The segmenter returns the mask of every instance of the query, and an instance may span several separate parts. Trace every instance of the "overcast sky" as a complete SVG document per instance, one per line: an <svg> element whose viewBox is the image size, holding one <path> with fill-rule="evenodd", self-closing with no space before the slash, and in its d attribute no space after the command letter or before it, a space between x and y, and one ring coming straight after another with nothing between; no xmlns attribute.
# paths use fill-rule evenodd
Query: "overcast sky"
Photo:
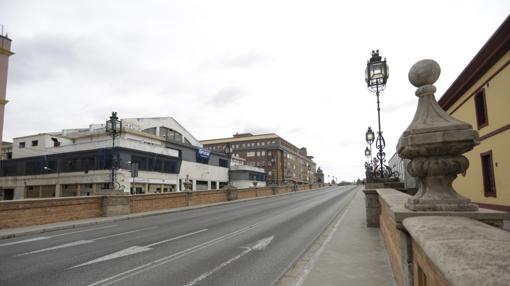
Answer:
<svg viewBox="0 0 510 286"><path fill-rule="evenodd" d="M12 48L15 53L10 60L4 133L4 141L15 137L70 128L88 127L90 123L101 123L115 110L121 118L172 116L200 140L227 137L237 132L274 132L299 147L305 146L325 173L343 180L351 180L364 176L364 135L368 126L377 127L376 98L367 89L364 80L364 70L372 49L378 49L387 60L391 71L386 90L381 94L382 124L387 146L385 150L388 160L395 151L396 141L413 118L417 102L413 88L407 79L408 70L417 60L433 58L441 65L442 75L436 84L439 98L509 14L510 4L509 0L453 1L239 1L124 1L10 1L0 0L0 22L13 40Z"/></svg>

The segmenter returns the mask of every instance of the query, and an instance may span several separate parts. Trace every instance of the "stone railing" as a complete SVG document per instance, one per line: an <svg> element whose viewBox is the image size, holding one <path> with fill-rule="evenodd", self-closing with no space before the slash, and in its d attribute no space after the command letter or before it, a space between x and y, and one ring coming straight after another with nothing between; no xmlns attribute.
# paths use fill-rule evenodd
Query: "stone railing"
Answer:
<svg viewBox="0 0 510 286"><path fill-rule="evenodd" d="M167 209L186 207L194 205L217 203L235 200L259 197L266 197L296 191L302 191L320 188L323 185L315 184L311 185L268 187L233 190L222 190L187 192L166 193L133 195L108 195L81 197L15 200L11 201L0 201L0 229L19 227L98 217L122 215Z"/></svg>
<svg viewBox="0 0 510 286"><path fill-rule="evenodd" d="M397 191L388 186L366 186L366 199L367 227L380 227L397 285L401 286L464 285L510 285L510 233L500 229L504 220L510 220L510 213L484 209L480 208L469 199L457 193L452 184L458 175L467 171L470 162L463 155L479 143L479 135L470 124L457 120L441 109L434 97L436 89L433 85L440 76L440 66L434 60L422 60L413 65L409 72L409 80L417 89L415 93L418 98L418 106L413 120L402 134L397 145L399 157L410 160L407 169L412 176L416 177L419 187L417 193L413 197Z"/></svg>
<svg viewBox="0 0 510 286"><path fill-rule="evenodd" d="M376 189L374 190L365 190L367 206L367 225L379 227L386 247L395 279L397 285L419 286L436 285L507 285L510 280L510 232L499 229L503 224L503 220L510 220L510 213L480 208L476 211L438 211L434 212L426 211L412 211L404 206L410 196L394 189Z"/></svg>

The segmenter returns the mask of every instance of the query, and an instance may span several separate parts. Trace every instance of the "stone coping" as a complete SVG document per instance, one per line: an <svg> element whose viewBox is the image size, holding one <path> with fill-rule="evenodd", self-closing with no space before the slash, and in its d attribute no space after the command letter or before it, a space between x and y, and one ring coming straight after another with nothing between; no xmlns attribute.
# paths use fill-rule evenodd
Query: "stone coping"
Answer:
<svg viewBox="0 0 510 286"><path fill-rule="evenodd" d="M489 224L501 227L503 223L503 220L510 220L510 213L499 211L481 208L477 211L415 211L405 208L405 203L410 196L410 195L401 192L394 189L377 189L376 191L379 196L386 205L386 207L390 210L390 217L396 226L398 228L403 229L402 223L404 219L412 217L423 216L455 216L466 217L481 221Z"/></svg>
<svg viewBox="0 0 510 286"><path fill-rule="evenodd" d="M446 279L450 285L509 285L510 277L509 263L510 259L510 233L469 218L456 216L423 216L403 219L403 224L411 236Z"/></svg>

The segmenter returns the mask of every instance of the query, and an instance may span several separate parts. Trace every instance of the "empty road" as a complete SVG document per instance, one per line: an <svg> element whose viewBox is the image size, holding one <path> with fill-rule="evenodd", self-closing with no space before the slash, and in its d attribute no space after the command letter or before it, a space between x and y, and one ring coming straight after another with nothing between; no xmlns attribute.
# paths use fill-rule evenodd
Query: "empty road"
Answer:
<svg viewBox="0 0 510 286"><path fill-rule="evenodd" d="M346 186L296 193L275 197L215 206L78 228L0 240L0 285L204 285L273 285L281 278L320 233L350 202L357 187Z"/></svg>

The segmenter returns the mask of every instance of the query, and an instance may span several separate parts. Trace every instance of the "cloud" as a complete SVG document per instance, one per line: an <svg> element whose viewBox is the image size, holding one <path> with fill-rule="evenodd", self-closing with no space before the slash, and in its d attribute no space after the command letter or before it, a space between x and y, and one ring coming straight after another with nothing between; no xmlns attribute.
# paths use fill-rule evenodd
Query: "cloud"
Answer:
<svg viewBox="0 0 510 286"><path fill-rule="evenodd" d="M236 101L245 96L246 96L246 92L242 89L237 87L227 87L219 90L213 97L210 101L211 101L211 103L217 107L222 107L226 105L230 104Z"/></svg>
<svg viewBox="0 0 510 286"><path fill-rule="evenodd" d="M273 57L261 51L252 51L240 54L225 59L221 62L224 66L229 67L235 68L246 69L252 68L256 66L266 64L275 61Z"/></svg>
<svg viewBox="0 0 510 286"><path fill-rule="evenodd" d="M52 35L41 35L31 38L17 38L13 44L13 51L15 54L11 59L9 79L14 83L30 82L34 80L46 79L52 76L55 72L74 65L77 61L74 42L68 38Z"/></svg>
<svg viewBox="0 0 510 286"><path fill-rule="evenodd" d="M201 67L207 69L211 68L216 69L216 68L241 69L245 70L254 68L266 65L275 61L275 58L269 54L262 51L252 50L247 52L239 53L224 53L218 56L214 59L209 59L202 62Z"/></svg>

